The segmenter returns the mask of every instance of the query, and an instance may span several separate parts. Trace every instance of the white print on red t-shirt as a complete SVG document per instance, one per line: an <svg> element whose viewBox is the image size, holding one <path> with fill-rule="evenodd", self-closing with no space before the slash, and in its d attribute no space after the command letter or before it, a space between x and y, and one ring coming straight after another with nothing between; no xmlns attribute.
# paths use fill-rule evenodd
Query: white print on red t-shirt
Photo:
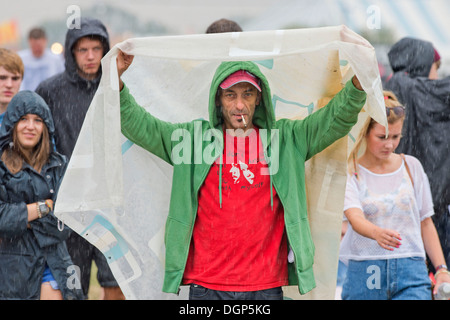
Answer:
<svg viewBox="0 0 450 320"><path fill-rule="evenodd" d="M233 163L231 168L229 172L231 173L234 180L234 184L240 183L239 182L241 169L245 179L251 184L253 183L254 175L255 174L248 169L248 165L244 163L241 161L239 161L239 168L238 165Z"/></svg>

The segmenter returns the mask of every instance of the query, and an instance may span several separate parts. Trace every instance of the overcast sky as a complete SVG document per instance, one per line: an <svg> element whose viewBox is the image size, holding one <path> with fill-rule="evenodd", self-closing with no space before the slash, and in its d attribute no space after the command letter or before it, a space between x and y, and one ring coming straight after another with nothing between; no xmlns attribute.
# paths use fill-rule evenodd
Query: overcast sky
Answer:
<svg viewBox="0 0 450 320"><path fill-rule="evenodd" d="M13 19L17 21L21 33L26 33L28 29L48 19L65 19L71 15L66 11L72 4L80 7L82 14L84 9L88 9L94 4L99 4L103 3L116 6L135 15L142 21L152 20L171 27L181 33L202 33L211 22L223 17L254 17L265 12L272 6L284 2L279 0L155 0L109 0L105 1L87 0L76 1L72 0L38 0L34 1L24 0L14 0L2 5L0 12L0 23Z"/></svg>

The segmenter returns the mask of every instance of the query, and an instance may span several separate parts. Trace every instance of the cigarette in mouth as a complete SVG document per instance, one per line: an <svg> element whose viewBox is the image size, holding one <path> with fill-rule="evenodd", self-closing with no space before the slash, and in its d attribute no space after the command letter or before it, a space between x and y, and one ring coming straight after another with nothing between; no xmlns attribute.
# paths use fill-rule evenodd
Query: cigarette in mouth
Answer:
<svg viewBox="0 0 450 320"><path fill-rule="evenodd" d="M243 115L241 115L241 117L245 127L247 127L247 124Z"/></svg>

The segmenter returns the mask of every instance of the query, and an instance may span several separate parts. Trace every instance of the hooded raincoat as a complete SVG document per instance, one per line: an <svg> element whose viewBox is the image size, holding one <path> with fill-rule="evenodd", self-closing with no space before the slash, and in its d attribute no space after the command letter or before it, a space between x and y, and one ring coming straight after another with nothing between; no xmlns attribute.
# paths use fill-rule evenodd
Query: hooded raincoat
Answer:
<svg viewBox="0 0 450 320"><path fill-rule="evenodd" d="M45 265L48 265L60 289L64 299L82 299L81 289L77 289L77 275L70 272L72 264L65 242L69 232L68 228L58 226L58 220L52 212L42 218L28 222L27 204L34 203L40 200L51 199L55 202L58 189L66 167L66 157L54 151L50 155L49 160L39 173L24 161L22 170L15 174L11 173L2 161L0 161L0 299L39 299L42 279ZM20 91L12 100L8 106L0 131L0 154L10 147L14 126L24 114L35 114L42 118L52 139L54 132L54 126L50 111L44 100L34 92L28 91Z"/></svg>
<svg viewBox="0 0 450 320"><path fill-rule="evenodd" d="M209 100L209 121L199 120L187 123L174 124L158 120L137 104L125 85L120 95L122 133L136 144L160 157L174 167L170 205L165 234L166 256L163 292L177 293L182 281L197 212L199 191L214 161L222 155L224 143L221 117L215 103L216 92L220 83L229 75L238 70L246 70L257 76L261 80L262 90L262 102L256 107L253 122L259 128L268 130L267 137L276 137L262 142L270 172L271 183L280 199L284 209L285 227L289 244L294 253L295 261L289 264L289 284L298 284L299 292L303 294L315 288L313 270L314 254L315 250L308 222L305 183L305 161L348 133L357 120L358 114L365 102L366 94L356 89L350 81L326 107L319 110L304 120L290 120L284 119L276 121L272 101L271 91L267 80L256 64L249 62L224 62L218 67L211 84ZM171 140L172 132L180 128L192 136L192 157L189 163L176 164L172 160L171 155L173 148L180 142ZM212 144L217 151L214 160L210 163L204 159L201 163L194 159L196 151L211 153ZM279 163L271 163L267 156L271 154L274 142L279 145ZM195 136L202 137L201 148L194 144ZM218 176L217 187L221 191L221 175ZM220 208L222 204L220 198L216 206ZM204 141L207 136L212 138L208 141Z"/></svg>
<svg viewBox="0 0 450 320"><path fill-rule="evenodd" d="M422 164L430 182L436 216L436 220L447 215L450 202L450 83L450 77L437 80L432 80L428 78L434 59L434 48L430 42L412 38L403 38L392 47L388 54L389 60L394 73L392 77L386 84L386 88L394 92L399 100L406 107L406 115L402 134L403 136L396 152L408 154L417 157Z"/></svg>
<svg viewBox="0 0 450 320"><path fill-rule="evenodd" d="M41 83L35 91L42 96L50 108L55 122L55 142L57 150L70 159L88 109L99 85L102 73L101 67L97 78L90 80L82 78L78 73L78 67L72 51L73 47L80 38L95 36L100 37L103 45L103 56L110 50L108 33L105 27L99 20L86 18L83 17L80 22L80 28L74 28L67 31L65 43L65 71L46 80Z"/></svg>

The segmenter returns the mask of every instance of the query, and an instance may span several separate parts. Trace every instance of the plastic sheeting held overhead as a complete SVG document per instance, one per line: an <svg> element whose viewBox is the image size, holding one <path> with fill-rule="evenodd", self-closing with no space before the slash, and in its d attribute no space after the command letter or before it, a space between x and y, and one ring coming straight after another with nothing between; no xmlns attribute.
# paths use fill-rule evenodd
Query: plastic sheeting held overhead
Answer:
<svg viewBox="0 0 450 320"><path fill-rule="evenodd" d="M356 74L367 94L366 104L358 122L349 136L341 139L306 163L309 220L316 249L314 270L318 287L301 297L296 287L285 287L285 296L295 299L333 299L336 281L344 193L346 177L346 156L357 130L366 116L370 115L385 126L386 122L380 77L374 49L367 41L344 26L313 29L247 32L129 39L116 45L102 60L103 74L99 88L92 102L60 190L55 213L66 224L101 250L106 257L119 284L127 299L186 299L188 290L183 286L179 295L169 294L161 292L164 270L164 228L169 206L170 193L172 182L172 167L160 159L128 141L121 133L120 124L118 80L116 65L118 49L135 56L133 64L122 77L138 103L159 119L176 123L202 118L208 119L208 107L209 91L214 72L222 61L248 60L256 62L269 81L277 118L302 119L323 106Z"/></svg>

